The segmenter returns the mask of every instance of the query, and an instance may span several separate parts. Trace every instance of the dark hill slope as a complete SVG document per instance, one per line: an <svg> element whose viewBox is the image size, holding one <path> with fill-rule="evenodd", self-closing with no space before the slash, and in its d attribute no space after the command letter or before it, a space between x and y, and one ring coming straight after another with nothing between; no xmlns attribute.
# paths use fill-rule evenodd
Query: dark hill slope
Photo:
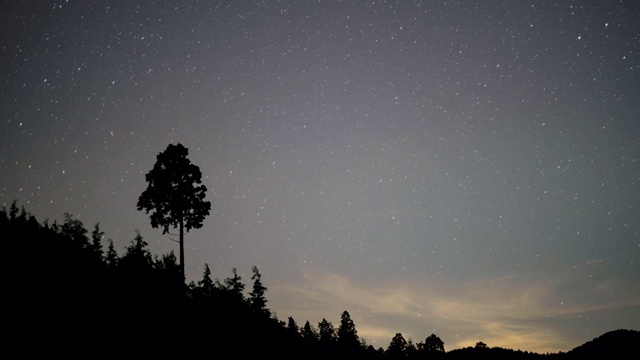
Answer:
<svg viewBox="0 0 640 360"><path fill-rule="evenodd" d="M567 353L568 357L574 359L609 359L632 358L636 359L640 358L640 331L621 329L606 333L573 349Z"/></svg>

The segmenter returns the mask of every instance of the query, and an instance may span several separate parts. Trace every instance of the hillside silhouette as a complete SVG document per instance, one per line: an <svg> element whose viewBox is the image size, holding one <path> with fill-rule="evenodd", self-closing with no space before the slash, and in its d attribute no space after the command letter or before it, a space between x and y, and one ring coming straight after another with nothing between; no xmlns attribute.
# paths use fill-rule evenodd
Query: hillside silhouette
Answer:
<svg viewBox="0 0 640 360"><path fill-rule="evenodd" d="M566 353L538 354L519 350L491 348L480 342L474 347L445 351L446 343L433 333L417 343L405 340L400 332L393 337L387 348L369 346L357 335L357 328L346 310L342 313L340 324L334 324L324 319L320 323L298 322L294 318L279 319L268 309L267 288L262 282L259 268L253 267L251 279L242 279L235 270L224 280L213 279L206 263L201 280L185 284L175 254L152 255L142 235L136 231L122 256L116 252L110 239L106 239L98 223L89 232L82 222L65 213L63 223L40 222L14 202L9 209L0 210L0 228L5 246L6 267L3 284L5 329L8 334L5 340L11 352L25 356L58 356L90 358L100 356L187 357L194 356L236 358L252 357L290 359L310 358L407 359L461 359L482 358L515 359L550 358L557 359L598 358L633 358L640 354L636 345L640 339L640 332L633 330L618 330L607 333Z"/></svg>
<svg viewBox="0 0 640 360"><path fill-rule="evenodd" d="M608 332L569 351L568 354L570 358L578 359L591 358L608 358L612 359L623 358L630 358L632 354L638 355L638 344L640 344L640 331L620 329Z"/></svg>

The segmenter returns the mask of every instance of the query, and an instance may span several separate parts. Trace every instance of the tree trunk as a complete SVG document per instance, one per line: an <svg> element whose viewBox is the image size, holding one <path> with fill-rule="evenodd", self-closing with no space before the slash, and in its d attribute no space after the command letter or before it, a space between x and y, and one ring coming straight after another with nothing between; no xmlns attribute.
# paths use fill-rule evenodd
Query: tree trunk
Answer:
<svg viewBox="0 0 640 360"><path fill-rule="evenodd" d="M186 284L185 268L184 253L184 237L183 222L183 218L181 215L180 220L180 267L181 275L183 280L183 284Z"/></svg>

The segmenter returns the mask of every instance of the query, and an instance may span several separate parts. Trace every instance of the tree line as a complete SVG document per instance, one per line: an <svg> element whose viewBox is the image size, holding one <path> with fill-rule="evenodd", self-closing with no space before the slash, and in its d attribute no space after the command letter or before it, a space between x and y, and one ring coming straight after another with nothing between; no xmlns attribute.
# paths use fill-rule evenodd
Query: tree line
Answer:
<svg viewBox="0 0 640 360"><path fill-rule="evenodd" d="M209 265L205 263L201 279L184 284L180 265L173 251L163 255L152 255L142 235L137 230L120 257L111 238L107 238L97 222L89 232L80 220L65 212L62 223L45 221L41 223L15 201L9 208L0 209L0 228L5 235L9 259L7 293L10 299L9 307L21 314L13 324L20 342L36 341L48 344L47 348L72 352L82 349L100 348L103 337L122 336L140 340L128 345L129 350L143 351L144 346L154 347L148 340L165 338L168 343L201 339L204 343L235 347L240 354L255 350L261 353L294 354L334 354L388 358L444 353L444 342L434 334L418 344L407 341L398 333L392 340L387 349L375 348L360 337L348 311L343 311L337 327L324 318L315 326L307 320L301 327L291 316L282 321L268 308L267 291L258 266L252 267L249 289L234 267L226 280L213 279ZM77 340L60 342L61 328L66 339Z"/></svg>
<svg viewBox="0 0 640 360"><path fill-rule="evenodd" d="M590 345L589 350L546 355L488 346L480 341L473 347L445 351L444 342L434 333L416 344L398 332L386 347L375 348L360 337L348 310L343 311L337 327L324 318L315 325L306 320L301 327L292 316L282 321L268 307L267 290L258 267L252 267L249 287L234 267L230 276L223 280L213 279L209 266L205 263L201 279L185 284L174 252L161 255L152 255L145 240L137 230L121 256L115 249L113 241L106 237L97 222L89 232L80 220L65 212L62 223L45 221L41 223L15 201L9 208L0 209L0 231L5 249L5 269L2 283L7 347L17 347L23 355L108 356L200 356L204 353L213 356L277 356L281 358L324 358L328 357L376 359L457 359L480 358L514 359L547 358L583 358L591 354L613 354L622 359L630 352L618 344L602 349ZM638 332L631 332L628 337L638 340Z"/></svg>
<svg viewBox="0 0 640 360"><path fill-rule="evenodd" d="M340 314L340 323L335 326L325 318L316 324L306 321L300 326L292 316L283 321L268 308L267 290L258 266L252 267L249 287L234 267L225 280L213 279L208 263L204 264L201 279L185 284L177 257L171 252L161 255L152 255L142 235L137 230L121 256L116 250L112 239L107 238L97 222L89 232L79 219L65 212L62 222L40 222L16 202L0 209L0 226L6 257L3 286L6 328L10 330L7 345L20 347L26 355L57 354L71 356L201 356L203 352L212 356L223 354L235 356L277 356L281 358L323 358L328 357L378 359L465 359L479 357L510 359L526 359L544 357L572 358L571 353L539 354L495 347L491 348L481 341L476 346L446 351L444 342L434 333L417 343L398 332L386 347L375 347L359 336L356 326L347 309Z"/></svg>
<svg viewBox="0 0 640 360"><path fill-rule="evenodd" d="M104 356L210 356L241 357L252 356L288 358L340 358L403 359L491 357L496 358L533 358L541 355L508 349L490 348L480 341L473 347L445 352L444 342L434 333L417 344L397 333L386 348L375 348L360 337L348 311L343 311L337 328L324 318L315 327L307 320L301 328L291 316L282 321L267 307L266 288L257 265L252 267L251 288L248 293L242 278L234 267L231 276L221 281L213 278L206 262L201 280L185 283L184 260L184 232L201 227L212 206L205 198L206 191L199 168L189 162L187 148L177 143L160 153L153 168L146 176L148 186L138 200L137 209L150 214L151 225L167 233L170 228L178 228L180 236L180 262L173 252L153 256L138 230L121 257L117 252L111 239L107 239L97 222L90 233L81 221L66 212L62 223L39 222L15 201L0 211L0 230L7 258L3 285L5 305L5 328L10 330L7 343L23 355Z"/></svg>

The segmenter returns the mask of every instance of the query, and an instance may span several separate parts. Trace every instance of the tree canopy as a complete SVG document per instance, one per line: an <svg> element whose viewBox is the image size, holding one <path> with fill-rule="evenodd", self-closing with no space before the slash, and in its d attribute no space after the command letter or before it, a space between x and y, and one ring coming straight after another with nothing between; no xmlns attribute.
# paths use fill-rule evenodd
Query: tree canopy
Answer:
<svg viewBox="0 0 640 360"><path fill-rule="evenodd" d="M360 346L360 342L355 325L348 312L345 310L341 315L341 320L340 325L337 331L338 341L342 346L353 348Z"/></svg>
<svg viewBox="0 0 640 360"><path fill-rule="evenodd" d="M211 355L224 354L233 357L276 357L284 359L305 357L320 358L389 359L459 359L482 358L517 359L638 358L636 344L640 338L640 332L633 330L616 330L577 347L567 353L541 355L531 352L487 346L483 341L475 345L445 352L443 341L434 333L415 346L411 338L405 339L401 333L396 333L386 351L361 341L358 347L342 346L358 338L354 323L345 309L337 331L324 317L316 329L307 320L301 328L291 316L286 323L260 305L266 305L265 290L258 268L253 268L254 289L247 299L243 295L245 285L234 267L232 276L224 281L224 285L211 279L211 270L205 262L202 280L185 288L181 282L179 269L173 252L153 256L139 231L119 258L111 239L107 239L107 252L101 251L104 233L96 223L90 236L81 221L66 213L63 224L40 223L30 214L13 203L10 209L0 206L0 229L11 237L6 241L9 251L9 269L20 270L9 272L5 284L9 309L21 316L8 318L9 343L19 342L20 350L35 345L51 354L51 350L85 357L110 351L113 333L130 340L126 350L118 348L108 355L118 356L127 351L151 357L172 357L170 346L156 346L158 339L173 338L178 344L191 343L197 345L178 348L181 357L202 356L202 346L212 349ZM180 304L185 311L178 315L166 313L167 305ZM64 323L66 331L59 331L58 325Z"/></svg>
<svg viewBox="0 0 640 360"><path fill-rule="evenodd" d="M419 346L420 350L422 350L428 352L445 352L444 343L439 337L434 334L431 334L430 336L425 339L424 343L420 343Z"/></svg>
<svg viewBox="0 0 640 360"><path fill-rule="evenodd" d="M261 313L268 314L269 312L266 305L267 301L265 294L267 289L262 283L261 279L261 275L257 266L252 266L252 272L253 274L251 278L254 282L252 291L249 295L249 300L250 304L254 311Z"/></svg>
<svg viewBox="0 0 640 360"><path fill-rule="evenodd" d="M324 318L318 324L319 339L321 343L334 343L336 340L336 333L334 328L331 322Z"/></svg>
<svg viewBox="0 0 640 360"><path fill-rule="evenodd" d="M154 228L163 227L163 234L168 232L170 227L180 229L180 263L183 279L185 278L184 269L184 231L188 232L191 228L201 228L205 217L209 215L211 207L210 202L205 200L206 190L205 185L201 185L202 174L198 166L192 164L188 157L188 149L179 143L177 145L169 144L167 148L157 156L157 160L152 170L144 176L149 186L140 196L137 203L137 210L143 210L150 215L151 224Z"/></svg>
<svg viewBox="0 0 640 360"><path fill-rule="evenodd" d="M404 353L407 348L408 344L401 333L396 333L396 334L392 339L387 349L387 353L392 354L390 355L395 356Z"/></svg>

